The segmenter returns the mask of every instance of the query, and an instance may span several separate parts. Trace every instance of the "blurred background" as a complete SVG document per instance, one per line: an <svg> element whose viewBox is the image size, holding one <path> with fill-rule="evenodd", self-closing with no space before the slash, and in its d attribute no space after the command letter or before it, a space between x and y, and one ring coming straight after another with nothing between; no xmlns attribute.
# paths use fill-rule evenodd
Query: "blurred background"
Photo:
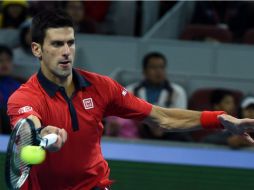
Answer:
<svg viewBox="0 0 254 190"><path fill-rule="evenodd" d="M245 117L254 118L254 51L254 3L250 1L32 1L0 1L0 180L0 189L6 189L4 181L4 161L10 128L9 119L6 113L8 97L33 74L37 72L40 66L38 61L32 54L30 47L31 40L30 27L32 17L42 9L51 9L62 8L72 17L75 24L76 34L76 54L75 67L109 76L124 86L131 93L154 104L166 107L186 108L196 110L224 110L229 114L241 118ZM181 133L170 133L149 122L144 123L115 117L109 117L104 120L105 130L102 142L103 153L111 168L111 178L117 180L112 190L135 190L164 189L186 190L190 189L203 190L236 190L245 188L254 189L254 148L239 136L222 131L200 131Z"/></svg>

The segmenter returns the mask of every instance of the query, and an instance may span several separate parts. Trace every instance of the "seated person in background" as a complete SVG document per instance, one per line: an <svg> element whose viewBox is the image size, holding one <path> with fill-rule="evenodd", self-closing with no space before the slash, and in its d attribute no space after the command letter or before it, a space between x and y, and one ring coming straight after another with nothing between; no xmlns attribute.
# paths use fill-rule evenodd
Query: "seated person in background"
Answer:
<svg viewBox="0 0 254 190"><path fill-rule="evenodd" d="M138 97L144 99L153 104L165 107L173 107L186 109L187 105L187 96L185 91L180 85L170 82L167 78L166 74L167 60L163 54L155 52L153 52L146 55L143 60L143 71L144 79L140 82L128 85L126 89L131 92Z"/></svg>
<svg viewBox="0 0 254 190"><path fill-rule="evenodd" d="M25 21L28 15L28 5L27 1L23 0L15 1L7 0L3 0L1 3L2 10L2 14L0 14L0 28L10 28L15 29L17 28L21 25L23 21Z"/></svg>
<svg viewBox="0 0 254 190"><path fill-rule="evenodd" d="M240 106L239 115L240 118L247 118L254 119L254 96L246 96L242 101ZM228 140L231 147L238 148L243 147L254 146L249 143L249 142L245 140L239 135L232 135ZM250 133L250 134L253 138L254 134L253 133Z"/></svg>
<svg viewBox="0 0 254 190"><path fill-rule="evenodd" d="M78 33L91 33L89 34L95 33L97 32L96 25L95 21L92 20L86 17L86 13L84 7L84 1L64 1L63 3L63 7L66 12L72 17L74 23L75 29Z"/></svg>
<svg viewBox="0 0 254 190"><path fill-rule="evenodd" d="M11 129L10 126L9 119L6 113L7 107L7 103L8 99L13 92L20 86L20 83L14 79L11 75L12 71L12 60L13 56L12 52L8 47L1 45L0 46L0 93L2 98L0 98L1 102L0 103L0 116L1 124L2 130L1 128L2 133L6 134L10 133Z"/></svg>
<svg viewBox="0 0 254 190"><path fill-rule="evenodd" d="M211 101L212 107L214 111L218 110L222 110L226 112L230 115L231 115L235 116L237 112L237 106L232 92L228 90L226 90L218 89L213 92L211 96ZM249 144L242 136L236 135L232 135L231 133L227 132L223 132L211 131L211 134L208 135L204 137L202 141L208 143L212 143L224 145L228 145L232 148L239 148L248 144Z"/></svg>
<svg viewBox="0 0 254 190"><path fill-rule="evenodd" d="M242 118L247 118L254 119L254 96L247 96L242 100L241 104L239 117Z"/></svg>
<svg viewBox="0 0 254 190"><path fill-rule="evenodd" d="M211 95L211 100L212 110L216 111L218 110L222 110L226 112L230 115L236 116L236 110L237 107L233 93L229 90L223 89L216 89L218 90L214 90Z"/></svg>
<svg viewBox="0 0 254 190"><path fill-rule="evenodd" d="M31 32L30 28L31 24L31 19L27 19L20 27L19 32L19 42L20 46L14 49L13 53L14 55L13 63L16 65L23 65L21 66L29 65L33 65L37 64L38 66L37 70L35 72L39 69L39 63L37 59L33 55L31 49L31 45L30 45L32 41L31 36Z"/></svg>
<svg viewBox="0 0 254 190"><path fill-rule="evenodd" d="M144 79L140 82L132 84L126 87L127 90L132 93L136 96L145 100L150 103L164 107L185 108L187 107L187 98L186 93L182 87L177 84L170 82L166 77L166 71L167 61L164 55L156 52L153 52L146 55L143 60L143 69ZM108 127L112 135L125 137L121 134L126 130L126 132L133 132L141 138L158 139L183 140L189 140L186 134L170 133L165 132L164 130L156 126L152 123L138 123L131 120L125 120L118 118L111 118L111 120L106 120L108 121L106 127Z"/></svg>

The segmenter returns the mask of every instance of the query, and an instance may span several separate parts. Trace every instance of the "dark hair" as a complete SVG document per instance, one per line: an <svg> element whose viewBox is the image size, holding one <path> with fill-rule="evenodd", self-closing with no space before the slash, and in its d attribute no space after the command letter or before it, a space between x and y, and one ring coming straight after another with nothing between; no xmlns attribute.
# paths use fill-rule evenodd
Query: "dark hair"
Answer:
<svg viewBox="0 0 254 190"><path fill-rule="evenodd" d="M46 34L46 30L50 28L51 28L72 27L74 30L74 26L71 17L63 10L60 9L56 10L44 10L39 13L33 18L32 23L32 28L31 26L32 34L32 41L38 43L42 45Z"/></svg>
<svg viewBox="0 0 254 190"><path fill-rule="evenodd" d="M0 54L1 54L5 53L9 55L11 59L13 58L13 54L12 50L8 47L4 45L0 45Z"/></svg>
<svg viewBox="0 0 254 190"><path fill-rule="evenodd" d="M21 47L27 52L31 52L31 48L29 43L28 45L26 41L26 36L30 29L30 27L31 26L27 25L20 28L19 38Z"/></svg>
<svg viewBox="0 0 254 190"><path fill-rule="evenodd" d="M211 97L210 102L212 106L216 105L217 104L221 103L221 102L226 96L230 96L234 97L233 92L229 90L223 89L218 89L214 90L211 94Z"/></svg>
<svg viewBox="0 0 254 190"><path fill-rule="evenodd" d="M165 66L167 65L167 61L166 57L162 54L157 52L152 52L147 54L146 54L144 58L143 59L143 70L146 70L148 66L149 60L152 58L160 58L164 60Z"/></svg>

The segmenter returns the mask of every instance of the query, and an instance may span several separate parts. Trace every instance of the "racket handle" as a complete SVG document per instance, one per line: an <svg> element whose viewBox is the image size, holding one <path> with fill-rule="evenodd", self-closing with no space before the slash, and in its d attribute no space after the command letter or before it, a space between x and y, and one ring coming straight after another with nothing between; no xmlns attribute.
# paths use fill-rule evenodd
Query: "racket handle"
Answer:
<svg viewBox="0 0 254 190"><path fill-rule="evenodd" d="M49 134L45 136L41 139L40 146L46 148L53 144L57 141L57 135L53 133L51 134Z"/></svg>

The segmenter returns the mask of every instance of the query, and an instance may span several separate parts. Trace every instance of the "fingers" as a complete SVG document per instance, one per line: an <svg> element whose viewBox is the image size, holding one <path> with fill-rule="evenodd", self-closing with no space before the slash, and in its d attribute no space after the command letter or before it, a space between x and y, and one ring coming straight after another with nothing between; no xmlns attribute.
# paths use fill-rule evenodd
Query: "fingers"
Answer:
<svg viewBox="0 0 254 190"><path fill-rule="evenodd" d="M53 134L57 134L57 141L53 144L48 147L47 146L47 150L55 152L56 151L60 150L66 141L67 139L67 132L63 129L58 128L53 126L46 126L43 130L42 128L41 135L42 137L48 134L55 133Z"/></svg>
<svg viewBox="0 0 254 190"><path fill-rule="evenodd" d="M234 134L238 134L240 135L244 133L245 132L254 132L254 119L247 119L249 118L242 119L238 119L229 115L224 114L219 116L218 117L218 118L223 126L229 131Z"/></svg>
<svg viewBox="0 0 254 190"><path fill-rule="evenodd" d="M67 133L64 129L60 129L59 131L59 135L61 138L63 144L66 142L67 138Z"/></svg>
<svg viewBox="0 0 254 190"><path fill-rule="evenodd" d="M254 145L254 141L248 133L243 133L241 136L249 143L253 145Z"/></svg>

